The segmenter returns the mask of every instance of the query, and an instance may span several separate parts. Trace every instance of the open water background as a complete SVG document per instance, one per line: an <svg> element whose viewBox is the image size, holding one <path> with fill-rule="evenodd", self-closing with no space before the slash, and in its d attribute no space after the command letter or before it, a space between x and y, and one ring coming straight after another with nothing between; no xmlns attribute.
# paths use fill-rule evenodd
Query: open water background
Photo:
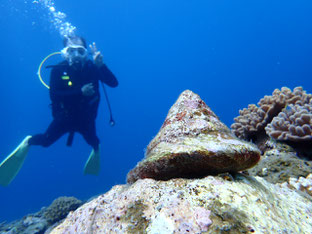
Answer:
<svg viewBox="0 0 312 234"><path fill-rule="evenodd" d="M77 133L72 147L65 147L66 140L65 136L49 148L32 147L21 171L12 183L7 187L0 187L0 222L14 220L48 205L59 196L74 196L80 199L86 199L108 191L113 185L125 183L126 175L144 155L144 149L157 133L163 122L169 109L183 90L189 89L200 95L223 122L230 126L240 109L257 102L265 95L271 95L275 88L301 86L310 93L312 92L312 2L308 0L297 1L283 0L242 0L238 1L222 0L102 0L54 0L56 9L67 14L67 20L77 27L77 34L85 37L88 43L95 41L103 54L105 62L118 78L120 85L115 89L107 88L117 126L110 127L108 110L103 94L97 121L97 128L102 150L102 168L100 176L83 176L83 167L91 149ZM0 8L0 160L4 159L20 142L27 135L45 131L52 118L49 107L50 101L47 89L39 82L36 73L41 60L49 54L62 49L62 39L57 30L50 24L48 11L29 1L17 0L1 0ZM62 59L54 57L48 62L54 64ZM49 72L43 70L43 75L48 82Z"/></svg>

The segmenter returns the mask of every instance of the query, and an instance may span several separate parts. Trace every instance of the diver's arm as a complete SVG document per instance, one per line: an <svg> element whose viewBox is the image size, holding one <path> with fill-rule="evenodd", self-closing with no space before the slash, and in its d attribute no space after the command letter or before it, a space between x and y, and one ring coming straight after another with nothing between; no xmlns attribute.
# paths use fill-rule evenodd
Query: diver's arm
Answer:
<svg viewBox="0 0 312 234"><path fill-rule="evenodd" d="M101 66L97 68L98 70L99 76L99 80L103 82L109 86L112 87L117 87L118 85L118 81L114 74L111 72L105 64L102 64Z"/></svg>
<svg viewBox="0 0 312 234"><path fill-rule="evenodd" d="M118 82L115 76L108 68L104 63L103 60L103 56L99 50L97 48L95 42L94 42L90 45L89 45L93 59L93 62L98 72L97 77L98 75L98 79L106 84L111 87L116 87L118 86Z"/></svg>

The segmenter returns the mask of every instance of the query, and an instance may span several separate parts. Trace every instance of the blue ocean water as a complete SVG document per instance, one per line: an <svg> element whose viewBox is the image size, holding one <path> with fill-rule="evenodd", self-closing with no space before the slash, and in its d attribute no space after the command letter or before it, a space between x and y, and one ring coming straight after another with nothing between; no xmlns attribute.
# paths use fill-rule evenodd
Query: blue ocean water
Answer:
<svg viewBox="0 0 312 234"><path fill-rule="evenodd" d="M200 95L225 124L231 125L239 110L251 103L256 103L265 95L270 95L275 88L301 86L310 93L312 92L312 2L308 0L297 1L283 0L270 1L268 0L242 1L199 0L195 1L179 0L104 0L74 0L54 0L56 9L66 13L68 22L77 27L77 34L84 36L88 43L95 41L103 54L105 62L117 77L120 84L116 89L107 88L116 124L113 128L109 126L109 113L103 94L97 121L97 132L101 141L102 157L102 170L98 177L82 175L83 167L91 149L77 133L72 147L66 147L66 140L65 136L49 148L32 147L22 169L13 182L7 187L0 187L0 222L20 218L27 213L35 212L48 205L58 196L74 196L80 199L86 199L105 192L115 185L125 183L127 173L144 155L144 149L157 133L163 122L169 109L183 90L189 89ZM53 26L47 10L32 1L20 0L7 0L0 3L0 50L2 54L0 58L1 69L0 104L0 160L4 159L20 142L26 135L44 132L52 119L48 91L39 81L36 74L39 64L49 53L62 50L62 39L58 31ZM48 62L57 63L61 58L54 57ZM49 72L44 70L43 75L48 82Z"/></svg>

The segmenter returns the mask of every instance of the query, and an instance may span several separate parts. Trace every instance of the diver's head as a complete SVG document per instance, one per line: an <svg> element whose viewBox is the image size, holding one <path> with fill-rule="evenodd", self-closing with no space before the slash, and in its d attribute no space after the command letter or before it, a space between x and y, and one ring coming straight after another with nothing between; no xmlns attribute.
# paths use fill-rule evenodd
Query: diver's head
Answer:
<svg viewBox="0 0 312 234"><path fill-rule="evenodd" d="M63 56L69 63L69 65L79 66L83 65L86 60L87 60L88 54L87 48L85 40L81 37L77 36L67 36L66 38L65 36L63 43L65 48L61 51Z"/></svg>

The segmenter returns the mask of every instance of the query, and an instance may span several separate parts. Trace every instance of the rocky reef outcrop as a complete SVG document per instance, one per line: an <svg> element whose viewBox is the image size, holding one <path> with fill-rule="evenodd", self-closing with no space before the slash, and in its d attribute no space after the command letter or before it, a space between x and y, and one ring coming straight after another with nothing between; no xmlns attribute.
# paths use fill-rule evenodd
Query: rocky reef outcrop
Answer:
<svg viewBox="0 0 312 234"><path fill-rule="evenodd" d="M128 184L114 186L110 191L97 197L73 211L57 226L45 232L56 234L78 233L82 234L95 233L231 233L312 233L312 179L311 162L297 157L297 151L291 146L283 142L276 141L268 135L264 144L266 151L259 162L260 152L254 144L236 138L203 101L193 92L186 90L180 96L169 112L158 134L148 145L144 159L133 169L129 172L127 178ZM258 126L262 134L268 122L283 109L289 100L297 104L309 97L302 89L298 88L292 92L287 89L277 90L274 97L267 97L262 100L260 116L266 124L262 124ZM299 119L307 121L305 110ZM240 124L249 124L244 120L247 116L240 118ZM242 132L247 136L254 137L254 133ZM240 130L247 131L242 125ZM251 115L251 110L245 110Z"/></svg>
<svg viewBox="0 0 312 234"><path fill-rule="evenodd" d="M166 119L159 132L147 148L145 157L127 176L128 184L115 186L108 192L98 197L71 213L60 225L53 229L51 233L57 234L62 233L312 233L312 227L312 174L308 175L309 170L304 172L283 177L282 171L277 172L271 181L260 173L271 173L269 164L264 160L247 172L239 172L255 165L259 159L259 150L252 144L239 140L232 135L229 130L197 95L188 90L183 92L177 101L169 111ZM280 151L277 145L270 145L270 162L283 153L293 153L292 148L287 146ZM252 176L252 173L262 176Z"/></svg>
<svg viewBox="0 0 312 234"><path fill-rule="evenodd" d="M232 176L210 176L200 179L172 179L168 181L157 181L153 179L141 179L131 185L116 185L107 193L98 197L90 202L85 204L67 217L64 222L54 229L51 233L55 234L64 233L195 233L310 233L312 229L312 198L298 193L296 189L286 183L274 185L259 177L252 177L239 174Z"/></svg>
<svg viewBox="0 0 312 234"><path fill-rule="evenodd" d="M306 177L310 174L312 174L312 161L308 160L298 157L297 152L290 146L285 143L281 142L277 142L271 139L270 141L267 141L267 151L261 156L261 160L256 166L252 168L247 170L248 174L254 176L258 176L262 177L271 183L280 183L289 181L289 179L297 179L301 177Z"/></svg>

